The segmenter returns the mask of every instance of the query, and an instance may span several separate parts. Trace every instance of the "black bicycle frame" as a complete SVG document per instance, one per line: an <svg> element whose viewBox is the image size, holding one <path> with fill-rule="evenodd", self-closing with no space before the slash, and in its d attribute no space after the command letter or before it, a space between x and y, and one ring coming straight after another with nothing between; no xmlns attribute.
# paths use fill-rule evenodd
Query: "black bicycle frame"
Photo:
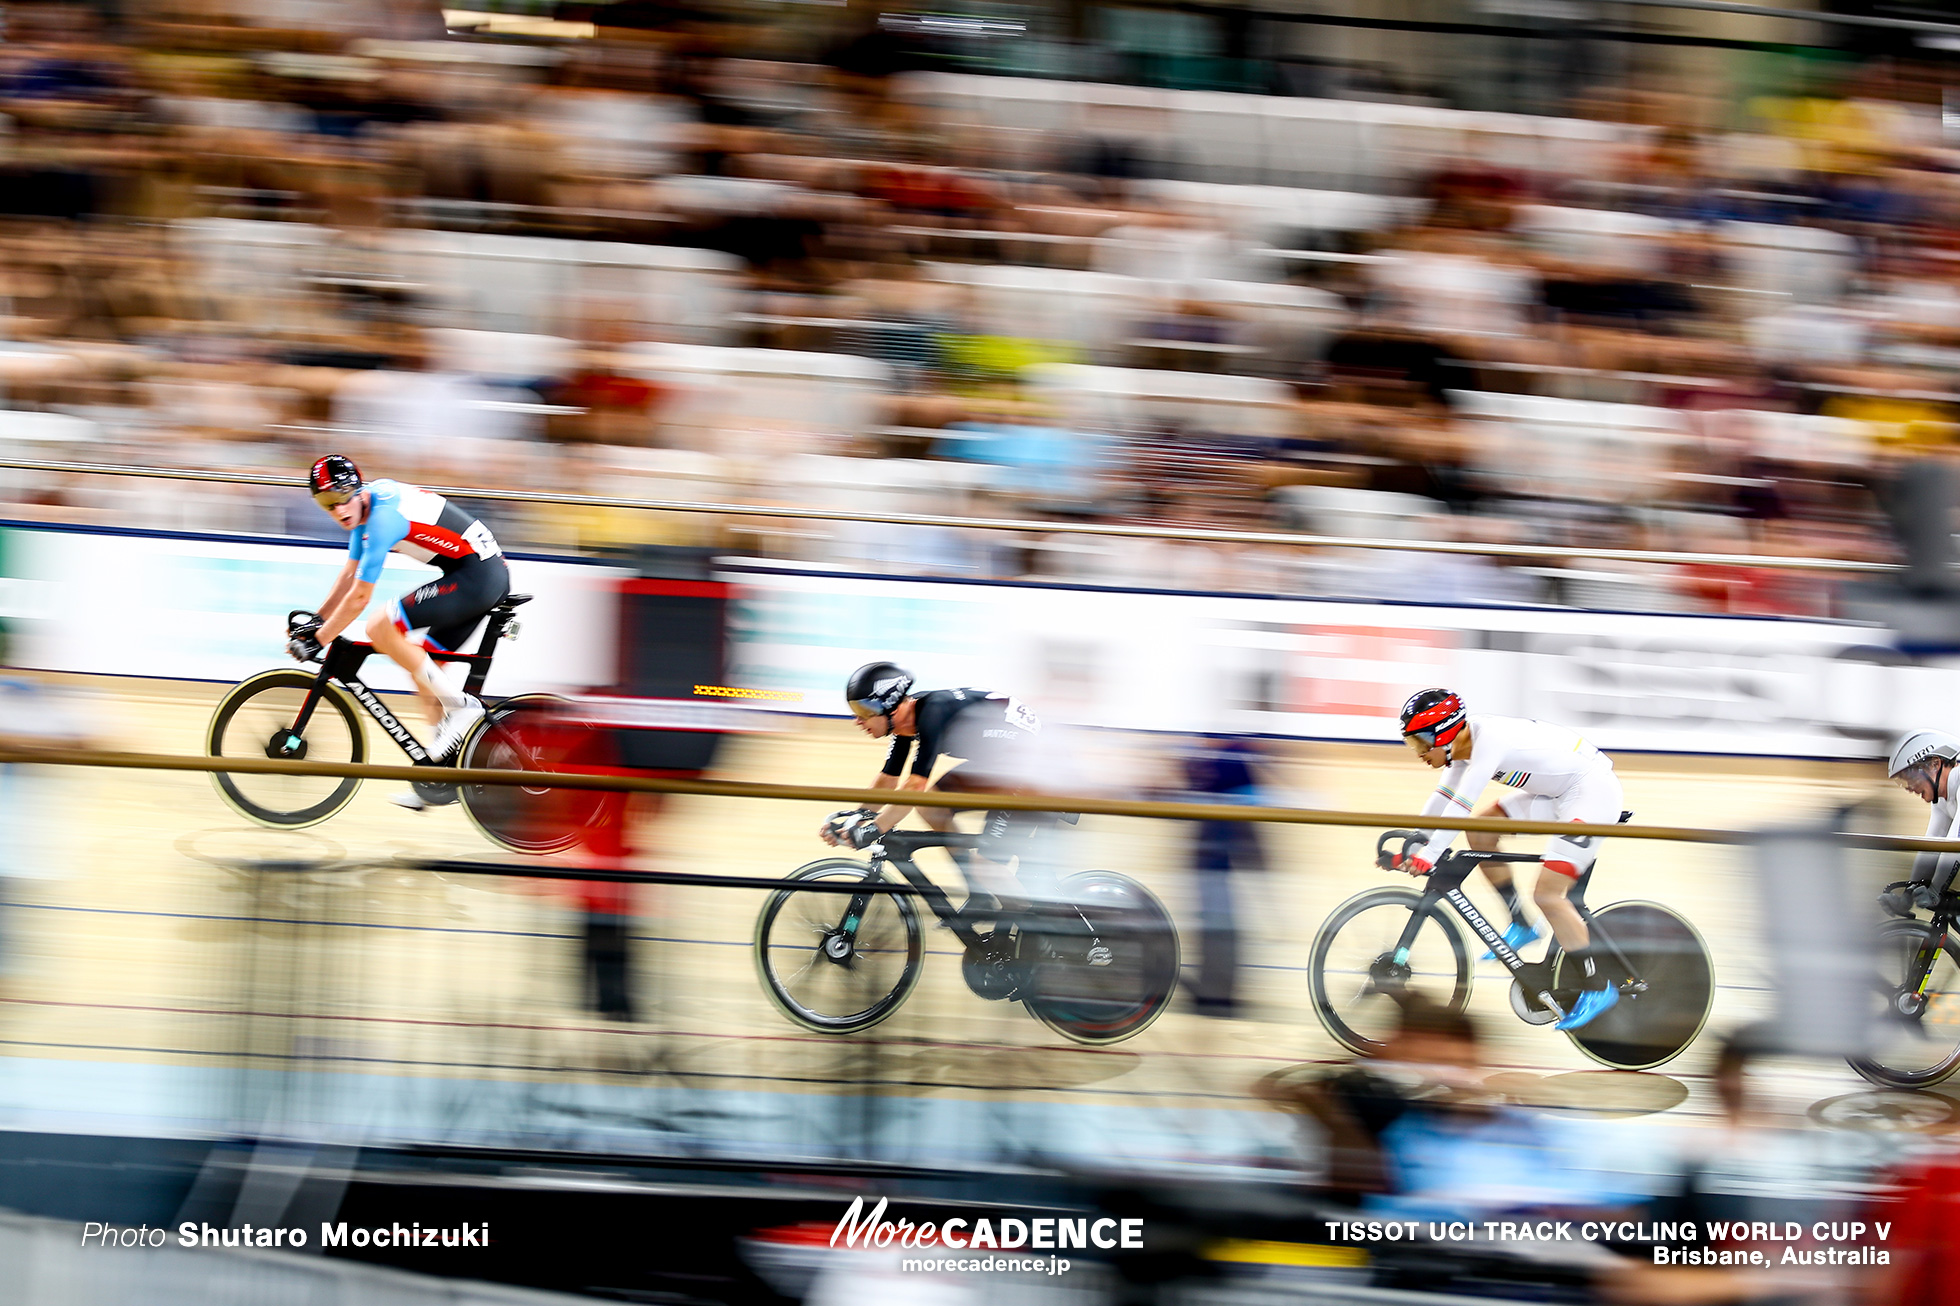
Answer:
<svg viewBox="0 0 1960 1306"><path fill-rule="evenodd" d="M925 875L911 860L911 854L923 848L944 847L958 860L956 850L970 850L977 846L980 836L955 833L904 832L885 835L874 851L867 882L877 882L882 879L882 867L889 865L897 870L938 918L968 947L980 946L984 939L962 915L945 892ZM871 902L879 894L853 894L839 930L852 938Z"/></svg>
<svg viewBox="0 0 1960 1306"><path fill-rule="evenodd" d="M1916 949L1914 961L1900 990L1887 993L1888 1002L1900 992L1909 992L1921 999L1949 931L1960 913L1960 899L1951 893L1943 893L1928 923L1931 928L1926 940ZM1916 1017L1924 1014L1923 1004L1916 1013L1911 1013Z"/></svg>
<svg viewBox="0 0 1960 1306"><path fill-rule="evenodd" d="M1491 852L1467 850L1448 854L1427 875L1423 893L1399 939L1393 957L1396 966L1405 965L1427 914L1439 904L1446 902L1516 979L1526 984L1541 983L1540 989L1532 994L1549 1009L1565 1015L1550 993L1550 980L1555 968L1552 964L1561 950L1555 937L1544 961L1528 964L1505 942L1503 935L1463 893L1461 886L1478 865L1485 862L1526 863L1542 861L1542 854ZM1588 867L1566 899L1576 908L1594 943L1604 943L1628 975L1627 986L1643 990L1646 982L1607 932L1599 928L1583 897L1592 870Z"/></svg>
<svg viewBox="0 0 1960 1306"><path fill-rule="evenodd" d="M326 683L330 680L346 690L373 718L416 765L434 765L435 760L394 713L358 678L359 668L378 651L370 644L336 638L325 653L321 668L290 729L294 738L303 734ZM511 608L494 608L489 615L476 654L429 651L429 656L439 661L470 663L463 693L479 698L498 644L515 614Z"/></svg>

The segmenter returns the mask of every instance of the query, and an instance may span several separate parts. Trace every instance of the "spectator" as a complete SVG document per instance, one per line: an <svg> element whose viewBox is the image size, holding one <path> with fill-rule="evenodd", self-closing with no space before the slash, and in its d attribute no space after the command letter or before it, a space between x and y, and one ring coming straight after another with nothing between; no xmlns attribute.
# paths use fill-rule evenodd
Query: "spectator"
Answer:
<svg viewBox="0 0 1960 1306"><path fill-rule="evenodd" d="M1196 977L1190 984L1196 1011L1206 1016L1232 1016L1240 1013L1242 1000L1238 988L1241 948L1238 902L1244 875L1265 870L1263 841L1259 825L1240 821L1199 821L1193 827L1192 864L1198 894L1200 963ZM1254 767L1257 757L1255 741L1201 736L1180 757L1186 801L1258 804L1261 800Z"/></svg>

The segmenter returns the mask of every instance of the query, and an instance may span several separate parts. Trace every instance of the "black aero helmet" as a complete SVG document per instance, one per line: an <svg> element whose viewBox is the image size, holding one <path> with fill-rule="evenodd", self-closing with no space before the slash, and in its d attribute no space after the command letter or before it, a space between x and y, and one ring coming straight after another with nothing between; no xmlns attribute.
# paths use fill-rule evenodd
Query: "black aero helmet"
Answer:
<svg viewBox="0 0 1960 1306"><path fill-rule="evenodd" d="M360 471L352 460L340 454L328 454L315 461L309 475L309 492L322 507L330 507L347 501L360 492L364 485Z"/></svg>
<svg viewBox="0 0 1960 1306"><path fill-rule="evenodd" d="M845 689L845 698L852 712L861 719L890 715L906 698L914 682L913 674L888 661L878 661L862 665L849 676Z"/></svg>

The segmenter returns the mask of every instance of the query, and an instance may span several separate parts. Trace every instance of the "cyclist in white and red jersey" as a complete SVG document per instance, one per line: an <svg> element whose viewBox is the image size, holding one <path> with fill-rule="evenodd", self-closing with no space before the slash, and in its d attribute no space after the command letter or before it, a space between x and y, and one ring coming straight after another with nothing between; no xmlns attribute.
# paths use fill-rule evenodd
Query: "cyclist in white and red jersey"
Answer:
<svg viewBox="0 0 1960 1306"><path fill-rule="evenodd" d="M1400 715L1404 741L1429 767L1448 770L1421 812L1427 817L1452 812L1484 817L1500 814L1513 819L1615 824L1622 818L1624 792L1609 758L1571 729L1530 719L1468 713L1459 695L1444 689L1426 689L1409 698ZM1547 843L1533 898L1565 952L1582 964L1585 977L1579 999L1556 1027L1564 1031L1584 1026L1617 1003L1619 994L1595 965L1586 924L1566 895L1597 857L1593 838L1556 836ZM1514 951L1537 936L1524 917L1509 867L1487 863L1481 867L1504 898L1513 922L1504 939ZM1426 874L1454 840L1456 831L1431 831L1423 847L1395 864L1413 875ZM1496 851L1502 835L1475 831L1466 840L1474 850ZM1484 788L1493 781L1513 791L1476 804Z"/></svg>
<svg viewBox="0 0 1960 1306"><path fill-rule="evenodd" d="M408 671L436 734L429 752L438 760L454 752L484 710L480 702L458 691L424 650L455 652L491 608L509 593L509 573L499 545L485 525L439 494L391 480L364 481L353 461L334 453L315 461L308 482L314 498L350 536L347 559L319 613L319 627L294 633L287 647L301 661L312 661L366 609L390 551L436 566L442 576L402 596L367 622L366 633L372 644ZM412 789L393 800L418 811L425 805Z"/></svg>

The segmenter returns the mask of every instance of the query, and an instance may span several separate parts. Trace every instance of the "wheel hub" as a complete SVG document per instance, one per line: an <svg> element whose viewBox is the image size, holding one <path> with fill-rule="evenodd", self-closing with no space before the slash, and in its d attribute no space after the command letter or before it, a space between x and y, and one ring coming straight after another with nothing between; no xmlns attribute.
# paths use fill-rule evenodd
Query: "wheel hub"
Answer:
<svg viewBox="0 0 1960 1306"><path fill-rule="evenodd" d="M265 754L270 760L302 760L306 757L307 741L289 728L282 727L274 732L266 745Z"/></svg>
<svg viewBox="0 0 1960 1306"><path fill-rule="evenodd" d="M822 950L827 959L838 964L848 963L854 954L854 947L851 939L843 932L836 932L829 935L822 945Z"/></svg>
<svg viewBox="0 0 1960 1306"><path fill-rule="evenodd" d="M1412 974L1412 968L1406 963L1396 962L1392 953L1378 956L1369 968L1370 979L1377 991L1391 994L1401 991Z"/></svg>
<svg viewBox="0 0 1960 1306"><path fill-rule="evenodd" d="M1899 1014L1910 1017L1919 1015L1924 1003L1921 995L1913 992L1902 992L1895 997L1895 1007Z"/></svg>

